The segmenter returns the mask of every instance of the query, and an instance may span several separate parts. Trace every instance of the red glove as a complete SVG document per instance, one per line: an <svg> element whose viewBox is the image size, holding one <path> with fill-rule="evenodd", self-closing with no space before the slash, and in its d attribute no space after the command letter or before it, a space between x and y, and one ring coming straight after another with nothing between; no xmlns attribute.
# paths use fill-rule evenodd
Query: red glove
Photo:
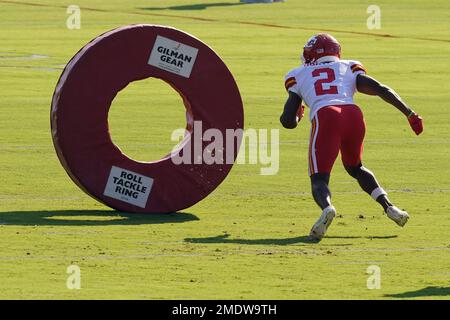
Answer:
<svg viewBox="0 0 450 320"><path fill-rule="evenodd" d="M423 132L423 119L416 113L412 111L410 115L408 117L408 121L413 131L418 135Z"/></svg>
<svg viewBox="0 0 450 320"><path fill-rule="evenodd" d="M305 107L306 106L302 105L298 108L296 115L297 124L302 119L304 115Z"/></svg>

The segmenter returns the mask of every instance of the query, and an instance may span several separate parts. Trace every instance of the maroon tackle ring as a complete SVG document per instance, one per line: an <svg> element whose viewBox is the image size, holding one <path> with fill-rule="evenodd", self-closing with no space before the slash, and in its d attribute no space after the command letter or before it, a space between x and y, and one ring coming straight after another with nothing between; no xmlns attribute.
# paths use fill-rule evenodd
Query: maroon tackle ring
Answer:
<svg viewBox="0 0 450 320"><path fill-rule="evenodd" d="M243 119L243 106L238 88L230 71L214 51L201 41L188 34L172 28L152 25L132 25L110 31L96 38L81 49L67 65L61 76L54 92L51 109L51 124L53 141L59 160L73 181L85 192L99 201L117 210L144 213L159 213L174 212L191 206L206 197L226 178L236 158L242 137ZM160 160L152 162L139 162L129 158L112 142L108 127L108 114L111 103L118 92L126 87L130 82L145 79L150 77L159 78L171 85L181 95L186 109L187 127L184 139L178 148ZM209 156L209 162L201 156ZM227 135L233 138L225 140Z"/></svg>

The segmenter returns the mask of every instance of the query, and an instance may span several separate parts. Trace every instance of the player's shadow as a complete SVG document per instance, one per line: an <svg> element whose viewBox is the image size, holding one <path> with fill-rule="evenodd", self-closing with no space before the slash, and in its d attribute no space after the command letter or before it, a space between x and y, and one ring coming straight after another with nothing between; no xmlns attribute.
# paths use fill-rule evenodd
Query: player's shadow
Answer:
<svg viewBox="0 0 450 320"><path fill-rule="evenodd" d="M316 243L320 242L308 236L301 236L289 238L275 239L242 239L238 238L232 239L229 238L229 234L218 235L218 236L202 238L185 238L184 242L195 243L212 244L216 243L229 244L256 245L291 245L301 243ZM390 239L398 236L369 236L365 237L355 236L325 236L325 238L336 239L358 239L362 238L371 239ZM333 244L336 245L351 245L349 244Z"/></svg>
<svg viewBox="0 0 450 320"><path fill-rule="evenodd" d="M414 291L410 291L401 293L393 294L386 294L383 296L387 297L398 298L404 298L429 297L431 296L438 297L450 296L450 287L442 287L430 286Z"/></svg>
<svg viewBox="0 0 450 320"><path fill-rule="evenodd" d="M332 239L370 239L368 240L377 239L391 239L396 238L399 236L397 235L389 235L387 236L325 236L325 238Z"/></svg>
<svg viewBox="0 0 450 320"><path fill-rule="evenodd" d="M176 10L180 11L187 10L204 10L213 7L228 7L235 6L244 5L247 3L235 2L218 2L216 3L203 3L195 4L179 5L163 7L148 7L140 8L138 9L145 10L153 11L162 10Z"/></svg>
<svg viewBox="0 0 450 320"><path fill-rule="evenodd" d="M232 244L255 245L290 245L300 243L318 243L314 240L307 236L300 236L291 238L277 239L240 239L238 238L234 239L230 239L228 234L224 234L213 237L199 238L187 238L183 240L186 242L195 243L212 244L217 243Z"/></svg>
<svg viewBox="0 0 450 320"><path fill-rule="evenodd" d="M162 214L145 214L127 213L111 210L53 210L49 211L18 211L0 212L0 225L39 226L100 226L123 225L161 224L168 223L178 223L199 220L198 217L190 213L181 212Z"/></svg>

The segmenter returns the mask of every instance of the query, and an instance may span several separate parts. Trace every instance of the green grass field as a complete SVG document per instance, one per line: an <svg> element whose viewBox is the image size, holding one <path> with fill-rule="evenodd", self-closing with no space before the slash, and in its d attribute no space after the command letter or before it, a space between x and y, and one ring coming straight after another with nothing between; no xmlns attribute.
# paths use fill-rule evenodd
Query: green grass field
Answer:
<svg viewBox="0 0 450 320"><path fill-rule="evenodd" d="M450 104L450 22L450 3L446 1L312 1L288 0L284 3L240 5L237 0L75 1L81 8L81 30L66 29L67 7L74 1L0 1L0 299L403 299L407 298L446 299L450 298ZM172 26L193 34L208 44L221 56L236 78L244 103L246 128L280 129L280 169L277 175L261 176L259 165L235 165L227 179L208 198L183 212L167 215L140 215L116 212L95 201L78 189L65 173L56 156L51 139L49 117L50 103L57 80L65 64L87 42L107 30L131 23L146 23ZM376 98L358 95L355 100L363 109L367 124L364 163L373 171L394 202L409 211L411 218L405 229L397 227L345 172L338 159L331 180L334 203L340 215L320 244L309 243L306 237L320 212L312 200L307 173L308 122L304 120L296 131L282 130L278 120L286 95L283 84L283 75L298 64L301 46L313 34L323 30L332 33L343 45L343 58L360 60L373 76L393 87L425 120L425 133L416 138L401 113ZM112 138L130 157L142 160L157 160L172 148L171 130L185 126L181 99L167 85L158 80L149 79L129 85L114 101L110 115ZM381 7L382 26L381 30L368 30L366 9L372 3ZM81 271L81 290L68 290L66 268L77 264ZM381 289L368 290L366 284L370 264L381 267Z"/></svg>

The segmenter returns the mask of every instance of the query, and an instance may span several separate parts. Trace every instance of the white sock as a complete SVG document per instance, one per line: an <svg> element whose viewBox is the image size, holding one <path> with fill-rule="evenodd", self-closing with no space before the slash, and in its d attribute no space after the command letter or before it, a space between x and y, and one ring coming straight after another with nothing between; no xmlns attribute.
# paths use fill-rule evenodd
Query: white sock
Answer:
<svg viewBox="0 0 450 320"><path fill-rule="evenodd" d="M377 200L378 197L382 195L387 195L387 194L384 189L380 188L382 187L378 187L372 191L371 196L374 200Z"/></svg>

